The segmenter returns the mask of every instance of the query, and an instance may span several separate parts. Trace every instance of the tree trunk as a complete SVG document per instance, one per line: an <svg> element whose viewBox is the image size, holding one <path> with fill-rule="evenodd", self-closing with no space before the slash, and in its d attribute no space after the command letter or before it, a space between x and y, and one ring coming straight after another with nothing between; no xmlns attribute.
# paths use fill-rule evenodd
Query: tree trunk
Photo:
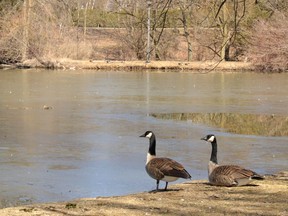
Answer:
<svg viewBox="0 0 288 216"><path fill-rule="evenodd" d="M84 15L84 27L83 25L84 33L83 31L84 37L84 43L86 40L87 26L87 16L88 2L87 2L85 6Z"/></svg>
<svg viewBox="0 0 288 216"><path fill-rule="evenodd" d="M181 21L183 25L184 32L184 36L186 40L187 44L187 61L192 61L192 44L190 38L190 34L188 29L186 16L185 9L184 7L180 6L182 18L181 17Z"/></svg>
<svg viewBox="0 0 288 216"><path fill-rule="evenodd" d="M24 62L28 57L29 38L29 34L30 20L30 13L31 1L33 0L24 0L23 7L23 22L24 20L23 27L23 31L22 52L21 50L22 58L22 62Z"/></svg>
<svg viewBox="0 0 288 216"><path fill-rule="evenodd" d="M223 39L221 47L221 60L225 61L229 60L229 47L228 43L229 39L228 28L228 9L227 2L225 2L223 6L223 20L222 29Z"/></svg>

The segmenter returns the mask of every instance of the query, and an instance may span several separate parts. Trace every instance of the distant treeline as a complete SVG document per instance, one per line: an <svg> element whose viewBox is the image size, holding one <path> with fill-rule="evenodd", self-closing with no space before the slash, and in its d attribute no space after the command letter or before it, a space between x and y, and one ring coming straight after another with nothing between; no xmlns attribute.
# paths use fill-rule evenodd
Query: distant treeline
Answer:
<svg viewBox="0 0 288 216"><path fill-rule="evenodd" d="M153 0L149 1L137 0L74 0L66 1L26 0L1 0L0 5L0 63L12 63L20 64L33 59L48 67L53 66L53 62L60 58L83 59L100 59L104 57L103 52L108 56L113 54L113 59L138 60L145 60L148 56L153 60L204 61L208 60L225 61L246 61L253 62L260 70L277 71L286 71L288 67L288 2L284 0L275 1L261 0L218 0L214 1L206 0ZM88 27L107 28L115 28L115 31L104 36L97 34L93 35L88 31Z"/></svg>

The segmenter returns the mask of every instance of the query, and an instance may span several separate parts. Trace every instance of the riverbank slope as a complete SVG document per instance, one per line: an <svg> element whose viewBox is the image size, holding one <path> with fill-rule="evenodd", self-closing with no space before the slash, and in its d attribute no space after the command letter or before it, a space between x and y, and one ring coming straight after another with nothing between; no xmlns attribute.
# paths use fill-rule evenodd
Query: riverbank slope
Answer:
<svg viewBox="0 0 288 216"><path fill-rule="evenodd" d="M207 184L207 181L191 181L181 184L177 184L169 186L168 191L152 192L145 192L123 196L107 197L87 198L66 202L37 204L10 208L0 209L0 216L15 216L46 215L52 216L65 215L127 215L125 216L149 215L212 215L216 216L221 215L230 215L241 216L252 215L281 216L288 215L288 207L287 203L288 193L288 183L287 172L283 172L276 176L269 176L263 181L258 181L253 184L242 187L217 187Z"/></svg>

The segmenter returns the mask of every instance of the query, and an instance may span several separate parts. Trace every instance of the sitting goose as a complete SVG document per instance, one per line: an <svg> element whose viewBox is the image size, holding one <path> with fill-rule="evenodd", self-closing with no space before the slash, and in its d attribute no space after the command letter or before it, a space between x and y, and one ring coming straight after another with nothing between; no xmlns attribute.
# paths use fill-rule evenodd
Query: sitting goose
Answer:
<svg viewBox="0 0 288 216"><path fill-rule="evenodd" d="M241 186L249 184L251 181L256 180L262 180L265 178L255 172L236 165L218 165L217 160L217 141L215 135L211 134L210 134L200 139L211 143L212 146L212 150L210 160L208 164L208 169L209 181L212 185L223 186Z"/></svg>
<svg viewBox="0 0 288 216"><path fill-rule="evenodd" d="M154 133L151 131L147 131L142 135L139 137L145 137L149 138L150 143L148 152L147 156L146 167L146 171L151 178L156 179L156 183L157 185L156 190L158 190L159 186L159 181L165 181L166 185L164 190L167 190L168 182L176 181L178 178L191 179L190 175L184 168L181 164L169 158L160 157L156 157L156 139Z"/></svg>

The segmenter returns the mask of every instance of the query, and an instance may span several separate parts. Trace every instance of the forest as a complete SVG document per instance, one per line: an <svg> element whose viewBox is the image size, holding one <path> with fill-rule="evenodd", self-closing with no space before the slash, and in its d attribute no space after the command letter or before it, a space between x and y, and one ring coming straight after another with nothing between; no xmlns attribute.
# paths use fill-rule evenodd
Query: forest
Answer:
<svg viewBox="0 0 288 216"><path fill-rule="evenodd" d="M142 60L165 61L175 60L180 61L228 61L251 62L261 71L288 71L288 0L282 0L145 0L16 0L0 0L0 64L20 64L32 59L49 68L57 59L94 60L102 60L106 59L126 61Z"/></svg>

